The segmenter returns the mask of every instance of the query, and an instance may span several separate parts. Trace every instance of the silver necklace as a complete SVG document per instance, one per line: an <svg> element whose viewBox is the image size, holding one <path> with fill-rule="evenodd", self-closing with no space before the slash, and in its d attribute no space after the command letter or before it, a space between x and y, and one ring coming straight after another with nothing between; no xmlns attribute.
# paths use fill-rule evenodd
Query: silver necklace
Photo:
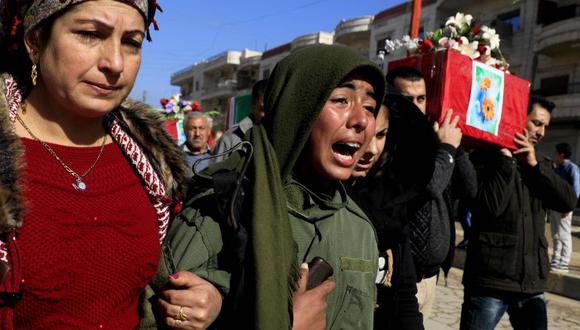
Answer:
<svg viewBox="0 0 580 330"><path fill-rule="evenodd" d="M85 172L80 175L73 170L67 165L66 165L54 150L45 142L41 140L35 135L32 132L29 128L23 121L17 113L16 118L29 134L45 148L51 156L53 156L68 173L75 178L75 182L71 185L78 191L83 192L87 190L87 186L83 179L87 175L89 174L96 165L102 155L107 137L105 134L97 157L93 163Z"/></svg>

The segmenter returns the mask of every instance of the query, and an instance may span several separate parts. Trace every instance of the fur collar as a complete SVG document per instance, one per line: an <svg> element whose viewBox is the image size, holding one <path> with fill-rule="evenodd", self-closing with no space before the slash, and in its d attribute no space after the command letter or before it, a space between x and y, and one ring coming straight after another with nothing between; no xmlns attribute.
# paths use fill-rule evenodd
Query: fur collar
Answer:
<svg viewBox="0 0 580 330"><path fill-rule="evenodd" d="M163 127L163 121L160 114L145 104L134 101L127 101L107 116L106 120L117 118L124 131L131 135L147 154L150 161L161 179L165 184L167 195L174 200L181 199L187 180L186 175L187 169L182 152ZM19 172L24 165L22 159L22 147L18 138L13 131L13 124L8 115L7 91L4 77L0 76L0 117L0 233L5 233L18 228L22 225L24 210L23 203L20 196L20 188L18 184Z"/></svg>

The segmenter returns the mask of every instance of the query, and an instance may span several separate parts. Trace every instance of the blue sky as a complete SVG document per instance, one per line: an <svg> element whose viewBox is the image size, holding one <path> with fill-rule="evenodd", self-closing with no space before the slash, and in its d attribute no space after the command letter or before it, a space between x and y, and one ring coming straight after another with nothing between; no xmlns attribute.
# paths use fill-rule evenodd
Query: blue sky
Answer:
<svg viewBox="0 0 580 330"><path fill-rule="evenodd" d="M288 42L300 35L322 31L330 32L341 20L374 14L405 1L399 0L306 0L282 1L248 0L244 1L222 0L158 0L165 12L157 14L156 18L160 27L160 31L152 31L153 42L144 44L142 66L131 96L141 100L146 90L146 102L158 108L160 98L168 97L177 92L178 88L169 84L171 74L194 63L226 50L241 50L248 48L263 51Z"/></svg>

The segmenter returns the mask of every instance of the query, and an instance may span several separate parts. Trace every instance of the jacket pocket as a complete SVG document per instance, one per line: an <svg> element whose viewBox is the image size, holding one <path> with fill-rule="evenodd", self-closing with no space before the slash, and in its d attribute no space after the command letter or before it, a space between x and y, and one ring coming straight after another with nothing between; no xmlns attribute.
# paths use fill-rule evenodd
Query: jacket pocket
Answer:
<svg viewBox="0 0 580 330"><path fill-rule="evenodd" d="M347 329L372 329L372 317L374 310L374 299L372 295L349 285L343 295L338 315L331 327L332 330Z"/></svg>
<svg viewBox="0 0 580 330"><path fill-rule="evenodd" d="M370 260L345 257L340 258L340 276L346 284L345 288L338 301L338 306L336 317L329 328L333 330L344 329L372 329L372 324L375 303L376 299L375 294L375 268L378 266Z"/></svg>
<svg viewBox="0 0 580 330"><path fill-rule="evenodd" d="M547 250L548 248L548 244L545 237L542 234L539 239L538 251L538 255L540 274L540 278L544 279L548 277L549 271L548 266L549 268L548 254Z"/></svg>
<svg viewBox="0 0 580 330"><path fill-rule="evenodd" d="M517 279L517 265L519 261L517 258L517 246L518 240L517 236L505 234L486 232L482 232L479 236L481 271L485 274L501 278L507 277L513 279Z"/></svg>

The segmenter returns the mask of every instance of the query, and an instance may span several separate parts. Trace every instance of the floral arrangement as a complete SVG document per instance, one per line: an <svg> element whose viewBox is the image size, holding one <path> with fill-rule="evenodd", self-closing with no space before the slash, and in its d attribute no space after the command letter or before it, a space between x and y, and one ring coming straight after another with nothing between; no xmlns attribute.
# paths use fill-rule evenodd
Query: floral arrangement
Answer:
<svg viewBox="0 0 580 330"><path fill-rule="evenodd" d="M161 105L164 111L165 116L166 120L179 120L183 119L188 112L193 111L202 111L201 107L197 101L192 102L184 100L183 101L179 93L172 96L168 99L164 98L160 100Z"/></svg>
<svg viewBox="0 0 580 330"><path fill-rule="evenodd" d="M458 12L455 16L448 17L444 27L432 32L426 33L422 39L411 39L408 35L399 40L386 40L385 50L388 52L404 47L411 52L417 54L424 54L440 50L451 49L456 50L472 59L497 68L507 72L509 65L503 56L500 49L500 38L494 29L476 22L471 15L467 15Z"/></svg>

